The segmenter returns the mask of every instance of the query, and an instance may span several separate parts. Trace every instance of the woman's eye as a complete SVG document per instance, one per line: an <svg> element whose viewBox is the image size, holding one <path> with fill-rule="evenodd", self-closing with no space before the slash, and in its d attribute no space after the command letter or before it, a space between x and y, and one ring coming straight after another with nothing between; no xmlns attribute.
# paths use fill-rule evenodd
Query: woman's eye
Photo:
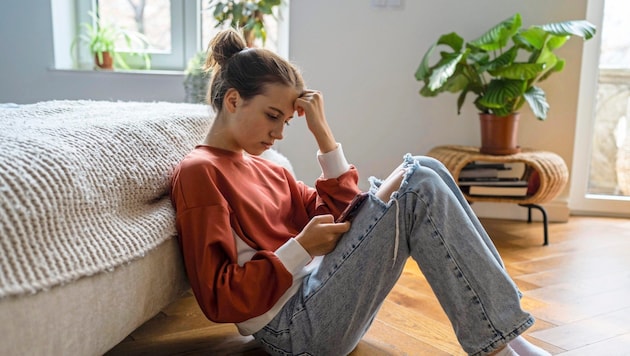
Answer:
<svg viewBox="0 0 630 356"><path fill-rule="evenodd" d="M289 121L285 121L285 126L290 126L290 122Z"/></svg>
<svg viewBox="0 0 630 356"><path fill-rule="evenodd" d="M272 114L267 114L268 118L272 119L273 120L278 120L279 118L279 117Z"/></svg>

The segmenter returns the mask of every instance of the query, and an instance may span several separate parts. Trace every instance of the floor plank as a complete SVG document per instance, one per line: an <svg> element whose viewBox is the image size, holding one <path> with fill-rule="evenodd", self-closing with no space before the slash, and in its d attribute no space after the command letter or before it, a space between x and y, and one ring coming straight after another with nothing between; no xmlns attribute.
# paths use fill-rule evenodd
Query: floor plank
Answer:
<svg viewBox="0 0 630 356"><path fill-rule="evenodd" d="M542 246L542 228L540 224L518 221L483 219L482 222L496 245L505 263L507 271L524 293L521 305L538 319L536 324L523 335L529 340L553 354L572 355L628 355L630 348L630 219L572 217L568 223L556 223L549 226L550 246ZM398 282L384 303L374 323L352 355L465 355L456 339L448 320L415 262L410 260ZM240 336L233 325L215 324L204 318L192 294L188 293L143 325L110 351L107 355L264 355L253 338Z"/></svg>

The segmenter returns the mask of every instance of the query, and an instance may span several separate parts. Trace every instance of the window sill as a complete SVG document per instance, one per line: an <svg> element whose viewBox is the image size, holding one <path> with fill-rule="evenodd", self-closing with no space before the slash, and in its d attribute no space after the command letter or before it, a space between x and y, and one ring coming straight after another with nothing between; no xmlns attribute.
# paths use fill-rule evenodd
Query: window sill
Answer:
<svg viewBox="0 0 630 356"><path fill-rule="evenodd" d="M183 76L185 75L184 71L172 70L157 70L153 69L149 70L103 70L83 69L61 68L49 68L49 72L72 73L79 73L82 75L106 75L129 76L135 76L139 75L144 76Z"/></svg>

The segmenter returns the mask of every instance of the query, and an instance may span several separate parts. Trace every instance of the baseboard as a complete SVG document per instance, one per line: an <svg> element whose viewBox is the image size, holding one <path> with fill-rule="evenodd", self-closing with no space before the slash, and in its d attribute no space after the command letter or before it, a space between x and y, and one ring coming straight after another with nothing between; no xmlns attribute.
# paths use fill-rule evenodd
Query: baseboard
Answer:
<svg viewBox="0 0 630 356"><path fill-rule="evenodd" d="M471 205L477 216L483 218L492 218L516 220L527 220L528 216L528 209L515 204L502 203L476 202ZM568 205L568 202L555 200L553 201L542 205L546 212L549 222L567 222L569 218L570 212ZM532 221L542 221L542 215L540 211L536 209L532 209Z"/></svg>

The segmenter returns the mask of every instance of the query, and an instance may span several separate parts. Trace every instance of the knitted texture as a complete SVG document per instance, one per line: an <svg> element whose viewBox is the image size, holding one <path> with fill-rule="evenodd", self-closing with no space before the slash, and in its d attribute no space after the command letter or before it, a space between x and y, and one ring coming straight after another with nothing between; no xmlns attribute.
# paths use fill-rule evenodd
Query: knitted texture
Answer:
<svg viewBox="0 0 630 356"><path fill-rule="evenodd" d="M0 107L0 298L40 291L87 276L110 270L142 256L164 241L175 236L174 215L169 196L170 173L180 159L204 138L213 117L207 106L193 104L88 101L50 101L36 104Z"/></svg>

